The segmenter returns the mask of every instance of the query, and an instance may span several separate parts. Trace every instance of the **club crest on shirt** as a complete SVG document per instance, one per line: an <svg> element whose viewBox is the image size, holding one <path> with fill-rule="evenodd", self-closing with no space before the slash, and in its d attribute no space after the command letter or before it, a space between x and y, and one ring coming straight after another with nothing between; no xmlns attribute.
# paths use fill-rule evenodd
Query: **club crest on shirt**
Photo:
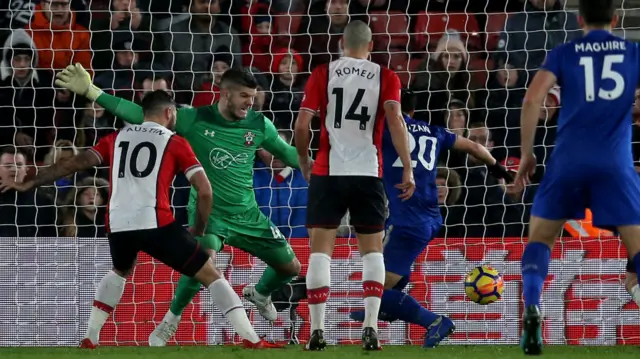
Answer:
<svg viewBox="0 0 640 359"><path fill-rule="evenodd" d="M243 143L247 146L250 146L254 144L254 142L255 134L250 131L248 131L244 136L245 142Z"/></svg>

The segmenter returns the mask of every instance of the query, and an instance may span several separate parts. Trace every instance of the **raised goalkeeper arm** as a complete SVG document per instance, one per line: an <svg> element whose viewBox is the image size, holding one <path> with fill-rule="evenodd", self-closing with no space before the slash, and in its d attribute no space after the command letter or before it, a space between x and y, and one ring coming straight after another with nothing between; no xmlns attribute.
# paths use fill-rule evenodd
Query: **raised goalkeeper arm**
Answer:
<svg viewBox="0 0 640 359"><path fill-rule="evenodd" d="M263 148L284 162L288 166L296 168L300 168L296 148L285 142L278 134L277 130L272 122L265 117L264 119L265 123L265 138L262 144Z"/></svg>
<svg viewBox="0 0 640 359"><path fill-rule="evenodd" d="M133 102L105 93L93 84L89 74L80 63L74 65L70 65L61 72L56 75L56 85L67 89L92 101L96 102L108 111L119 118L131 124L141 124L144 120L144 115L141 107ZM189 129L194 121L198 109L190 108L182 108L177 111L176 132L180 134L185 134Z"/></svg>

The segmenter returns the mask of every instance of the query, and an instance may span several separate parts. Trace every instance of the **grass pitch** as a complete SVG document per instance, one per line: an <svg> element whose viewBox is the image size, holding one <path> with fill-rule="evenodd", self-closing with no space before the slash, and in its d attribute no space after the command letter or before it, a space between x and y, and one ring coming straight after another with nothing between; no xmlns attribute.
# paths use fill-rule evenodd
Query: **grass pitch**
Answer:
<svg viewBox="0 0 640 359"><path fill-rule="evenodd" d="M502 359L521 358L525 357L518 346L444 346L430 350L426 350L416 346L386 346L382 352L364 352L357 346L330 346L323 352L304 352L301 346L290 346L284 349L256 350L249 350L238 347L222 346L200 347L170 347L160 348L138 347L109 347L99 348L93 351L74 348L0 348L0 359L81 359L94 358L105 359L239 359L291 359L320 358L325 359L366 358L370 359L375 357L405 359L445 358L450 359ZM556 346L548 346L543 349L543 357L548 358L579 359L593 359L612 358L619 359L640 357L640 348L629 346L600 347Z"/></svg>

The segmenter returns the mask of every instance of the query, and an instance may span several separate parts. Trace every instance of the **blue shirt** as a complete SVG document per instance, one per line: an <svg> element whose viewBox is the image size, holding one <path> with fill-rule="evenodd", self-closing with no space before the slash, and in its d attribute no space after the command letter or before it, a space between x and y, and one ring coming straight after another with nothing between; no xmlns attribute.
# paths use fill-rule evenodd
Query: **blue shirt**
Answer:
<svg viewBox="0 0 640 359"><path fill-rule="evenodd" d="M438 204L438 195L436 183L437 171L437 160L441 151L450 149L456 141L456 135L443 128L431 125L405 116L407 126L409 134L409 142L416 186L415 194L408 200L404 202L398 198L400 191L393 186L402 182L403 165L393 145L389 129L385 128L383 139L383 178L389 202L389 214L388 223L396 226L415 226L426 222L435 220L441 224L442 220Z"/></svg>
<svg viewBox="0 0 640 359"><path fill-rule="evenodd" d="M558 122L556 145L548 165L557 168L585 168L599 170L612 170L616 168L633 165L631 142L632 130L631 126L632 120L631 113L640 74L640 52L637 44L625 40L606 31L594 30L581 38L555 48L548 55L543 67L557 76L557 84L561 87L562 101Z"/></svg>

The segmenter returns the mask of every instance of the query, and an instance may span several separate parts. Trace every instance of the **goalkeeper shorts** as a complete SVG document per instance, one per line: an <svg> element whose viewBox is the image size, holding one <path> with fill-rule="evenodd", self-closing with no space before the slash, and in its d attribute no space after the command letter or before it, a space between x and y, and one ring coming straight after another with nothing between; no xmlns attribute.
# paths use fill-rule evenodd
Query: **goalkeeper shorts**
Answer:
<svg viewBox="0 0 640 359"><path fill-rule="evenodd" d="M186 229L176 222L159 228L109 233L108 237L113 267L117 270L125 273L132 269L135 264L138 252L142 251L146 253L177 271L187 276L192 277L202 268L210 257L207 253Z"/></svg>

